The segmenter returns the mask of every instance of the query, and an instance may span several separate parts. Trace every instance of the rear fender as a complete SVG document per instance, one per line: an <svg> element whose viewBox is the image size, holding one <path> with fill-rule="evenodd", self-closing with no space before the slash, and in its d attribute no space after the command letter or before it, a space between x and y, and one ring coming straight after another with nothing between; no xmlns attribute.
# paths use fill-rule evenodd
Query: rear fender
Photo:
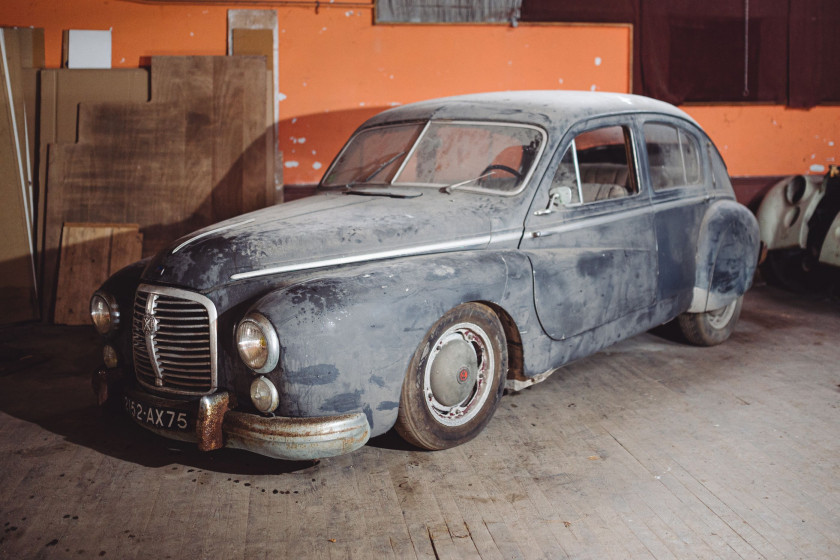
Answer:
<svg viewBox="0 0 840 560"><path fill-rule="evenodd" d="M755 218L743 205L728 199L715 202L708 208L701 226L696 257L696 277L691 304L688 311L694 313L720 308L746 292L749 288L757 265L759 249L759 228Z"/></svg>

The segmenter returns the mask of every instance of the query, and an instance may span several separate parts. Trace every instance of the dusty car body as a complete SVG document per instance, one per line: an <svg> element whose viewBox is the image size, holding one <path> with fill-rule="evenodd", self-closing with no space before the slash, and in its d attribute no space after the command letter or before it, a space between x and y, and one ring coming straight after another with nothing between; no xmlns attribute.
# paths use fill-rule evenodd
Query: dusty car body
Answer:
<svg viewBox="0 0 840 560"><path fill-rule="evenodd" d="M766 253L763 260L762 271L770 280L790 289L803 290L828 281L826 267L840 268L840 168L832 166L824 176L800 175L786 177L775 184L764 197L757 212L762 245Z"/></svg>
<svg viewBox="0 0 840 560"><path fill-rule="evenodd" d="M407 441L427 449L444 449L474 438L490 419L505 388L517 390L542 380L562 365L675 318L690 342L707 345L723 342L732 331L757 262L758 228L754 217L735 200L725 165L708 137L686 114L667 104L632 95L551 91L481 94L421 102L389 110L362 124L327 171L315 196L240 216L179 239L160 254L118 272L93 296L92 319L105 340L105 364L93 377L100 403L118 403L137 423L166 437L195 441L204 450L228 446L283 459L317 458L348 452L394 427Z"/></svg>

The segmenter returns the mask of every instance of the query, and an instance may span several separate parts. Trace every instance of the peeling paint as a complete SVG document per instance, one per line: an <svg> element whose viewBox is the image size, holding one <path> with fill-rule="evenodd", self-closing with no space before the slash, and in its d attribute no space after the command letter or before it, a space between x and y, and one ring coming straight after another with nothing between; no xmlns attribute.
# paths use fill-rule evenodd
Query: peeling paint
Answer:
<svg viewBox="0 0 840 560"><path fill-rule="evenodd" d="M283 165L287 168L296 168L299 166L299 162L295 161L286 161Z"/></svg>

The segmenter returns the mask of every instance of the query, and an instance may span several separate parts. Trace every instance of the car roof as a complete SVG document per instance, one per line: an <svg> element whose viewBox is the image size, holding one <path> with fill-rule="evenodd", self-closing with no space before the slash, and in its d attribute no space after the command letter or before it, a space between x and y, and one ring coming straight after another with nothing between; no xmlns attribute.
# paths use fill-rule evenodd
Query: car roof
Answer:
<svg viewBox="0 0 840 560"><path fill-rule="evenodd" d="M647 97L629 94L604 92L548 90L510 91L472 94L421 101L390 109L371 118L364 124L363 128L396 122L437 119L442 120L488 120L534 124L550 129L565 128L583 119L603 115L629 113L654 113L672 116L697 124L690 116L673 105Z"/></svg>

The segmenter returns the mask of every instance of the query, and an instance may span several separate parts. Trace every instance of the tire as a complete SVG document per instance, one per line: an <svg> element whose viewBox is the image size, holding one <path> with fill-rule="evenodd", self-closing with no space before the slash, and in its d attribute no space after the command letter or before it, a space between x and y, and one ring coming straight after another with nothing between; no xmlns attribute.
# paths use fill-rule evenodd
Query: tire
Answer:
<svg viewBox="0 0 840 560"><path fill-rule="evenodd" d="M396 429L403 439L418 447L429 450L447 449L467 442L479 434L494 414L503 393L508 364L507 346L502 325L497 315L486 305L468 302L450 310L432 326L414 353L403 384Z"/></svg>
<svg viewBox="0 0 840 560"><path fill-rule="evenodd" d="M820 264L815 257L809 258L806 250L798 249L785 249L769 251L764 262L760 266L760 270L765 281L769 284L794 293L803 294L824 294L831 288L831 279L825 267Z"/></svg>
<svg viewBox="0 0 840 560"><path fill-rule="evenodd" d="M719 309L698 313L684 313L678 316L677 321L681 332L689 343L699 346L711 346L719 344L728 339L732 332L739 317L744 296L740 296L729 304Z"/></svg>

